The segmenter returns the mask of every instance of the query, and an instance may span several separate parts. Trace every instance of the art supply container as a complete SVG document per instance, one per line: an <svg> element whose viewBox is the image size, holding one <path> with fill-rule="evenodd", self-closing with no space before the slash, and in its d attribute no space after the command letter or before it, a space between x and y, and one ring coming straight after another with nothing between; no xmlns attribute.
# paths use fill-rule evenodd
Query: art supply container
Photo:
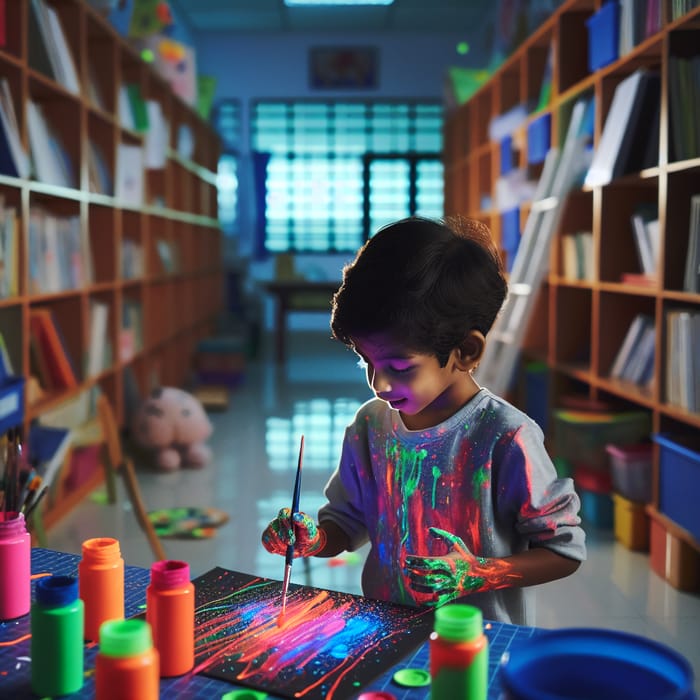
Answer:
<svg viewBox="0 0 700 700"><path fill-rule="evenodd" d="M141 619L109 620L100 627L99 648L95 663L95 700L121 700L133 698L140 700L157 700L159 696L159 655L153 644L150 624Z"/></svg>
<svg viewBox="0 0 700 700"><path fill-rule="evenodd" d="M95 538L84 541L82 545L82 558L78 566L79 584L79 597L83 600L85 607L84 639L97 642L101 624L106 620L124 619L124 562L121 556L119 542L112 538Z"/></svg>
<svg viewBox="0 0 700 700"><path fill-rule="evenodd" d="M151 568L151 580L146 592L146 620L151 625L154 643L160 657L160 677L178 676L190 671L194 665L194 626L195 588L190 579L190 567L186 562L173 560L155 562Z"/></svg>
<svg viewBox="0 0 700 700"><path fill-rule="evenodd" d="M584 698L600 700L695 700L693 672L689 662L671 648L641 636L605 629L572 628L541 633L520 644L515 644L503 655L499 671L504 700L568 700Z"/></svg>
<svg viewBox="0 0 700 700"><path fill-rule="evenodd" d="M78 578L71 576L52 576L37 580L35 601L31 609L31 686L34 693L41 697L53 697L77 692L82 688L84 675L83 631L84 619L84 604L78 597Z"/></svg>
<svg viewBox="0 0 700 700"><path fill-rule="evenodd" d="M429 644L430 652L431 700L454 700L461 698L472 700L486 700L488 688L488 641L483 632L483 619L481 610L471 605L459 604L449 604L435 610L435 620L434 631L431 635Z"/></svg>
<svg viewBox="0 0 700 700"><path fill-rule="evenodd" d="M23 513L5 512L0 512L0 620L7 620L14 619L29 613L31 604L31 539L26 527Z"/></svg>

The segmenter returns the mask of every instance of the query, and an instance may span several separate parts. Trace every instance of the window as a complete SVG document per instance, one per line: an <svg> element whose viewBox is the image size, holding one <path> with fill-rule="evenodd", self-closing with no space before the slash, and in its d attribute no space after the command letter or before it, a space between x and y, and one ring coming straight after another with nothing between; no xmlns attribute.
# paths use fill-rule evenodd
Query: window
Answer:
<svg viewBox="0 0 700 700"><path fill-rule="evenodd" d="M238 230L238 186L239 182L238 171L241 133L240 112L240 102L235 100L226 100L218 103L212 112L212 122L222 140L222 152L219 159L217 175L218 215L222 230L227 235L234 235Z"/></svg>
<svg viewBox="0 0 700 700"><path fill-rule="evenodd" d="M438 218L443 212L442 180L442 105L431 102L396 102L260 101L253 105L251 119L252 146L254 150L271 154L266 173L266 248L271 252L321 252L354 251L381 225L413 213Z"/></svg>

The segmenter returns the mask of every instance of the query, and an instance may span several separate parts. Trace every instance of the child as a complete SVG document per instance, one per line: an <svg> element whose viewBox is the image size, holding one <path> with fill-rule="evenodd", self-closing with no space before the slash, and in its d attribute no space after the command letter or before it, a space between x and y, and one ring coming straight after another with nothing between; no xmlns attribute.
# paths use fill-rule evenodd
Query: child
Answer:
<svg viewBox="0 0 700 700"><path fill-rule="evenodd" d="M296 513L292 529L289 509L283 509L262 534L263 546L271 552L284 555L288 542L295 542L295 556L330 556L371 543L362 577L363 593L369 597L413 605L438 605L467 596L466 602L481 607L486 619L529 625L524 587L571 575L585 558L585 537L578 519L579 501L570 479L558 479L538 426L522 412L477 384L472 375L484 351L486 337L508 292L501 262L487 227L471 219L443 223L412 217L384 227L361 248L354 261L344 269L343 283L334 296L331 325L334 337L352 348L361 359L375 397L364 404L346 430L340 464L324 489L328 502L320 509L318 526L306 513Z"/></svg>

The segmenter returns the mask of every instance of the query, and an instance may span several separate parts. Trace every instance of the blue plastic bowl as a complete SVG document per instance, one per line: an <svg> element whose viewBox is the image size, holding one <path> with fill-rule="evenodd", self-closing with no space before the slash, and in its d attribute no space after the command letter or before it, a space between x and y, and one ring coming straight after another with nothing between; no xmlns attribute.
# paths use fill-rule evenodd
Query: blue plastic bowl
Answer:
<svg viewBox="0 0 700 700"><path fill-rule="evenodd" d="M575 628L544 632L523 643L516 645L502 655L499 671L504 700L697 700L693 689L694 681L692 667L684 657L669 647L637 635L605 629Z"/></svg>

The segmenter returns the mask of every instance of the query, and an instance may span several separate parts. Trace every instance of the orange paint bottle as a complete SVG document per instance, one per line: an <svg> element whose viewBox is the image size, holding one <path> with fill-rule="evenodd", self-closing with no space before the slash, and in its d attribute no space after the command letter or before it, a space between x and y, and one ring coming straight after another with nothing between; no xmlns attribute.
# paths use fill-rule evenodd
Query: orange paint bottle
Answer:
<svg viewBox="0 0 700 700"><path fill-rule="evenodd" d="M84 602L85 610L84 638L96 642L99 638L100 625L106 620L124 619L124 562L121 556L119 542L112 538L95 538L84 541L82 545L82 558L78 566L79 596Z"/></svg>
<svg viewBox="0 0 700 700"><path fill-rule="evenodd" d="M160 677L178 676L190 671L194 665L194 628L195 588L190 579L190 567L186 562L173 560L155 562L151 568L151 581L146 591L146 619L152 627L154 643L160 657Z"/></svg>
<svg viewBox="0 0 700 700"><path fill-rule="evenodd" d="M99 650L95 660L95 700L121 700L135 698L139 700L159 700L159 655L153 644L150 624L141 619L132 618L127 620L109 620L100 627Z"/></svg>

